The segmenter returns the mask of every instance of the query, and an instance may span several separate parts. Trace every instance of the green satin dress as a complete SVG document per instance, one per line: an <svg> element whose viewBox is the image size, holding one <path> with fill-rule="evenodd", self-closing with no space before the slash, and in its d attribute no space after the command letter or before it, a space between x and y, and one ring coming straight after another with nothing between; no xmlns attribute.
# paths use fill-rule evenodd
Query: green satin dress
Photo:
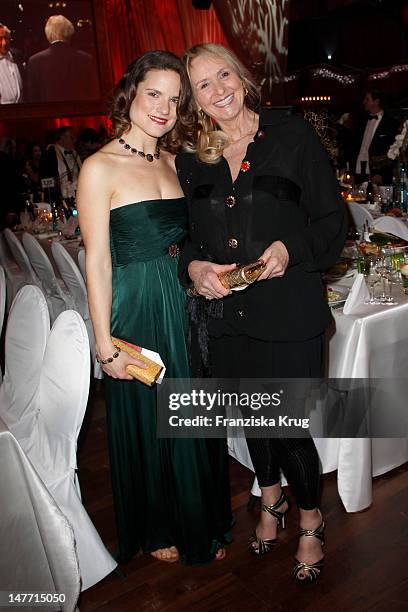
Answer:
<svg viewBox="0 0 408 612"><path fill-rule="evenodd" d="M191 565L207 563L213 559L218 548L230 541L231 513L226 440L184 439L160 439L156 437L156 389L148 387L137 381L119 381L106 376L108 433L112 482L119 546L118 561L126 564L141 548L146 554L163 547L176 546L184 563ZM186 344L187 321L185 311L185 293L177 279L178 258L169 255L169 246L182 243L187 231L187 206L184 198L142 201L112 209L110 217L110 238L112 261L112 335L159 352L167 368L166 377L190 377Z"/></svg>

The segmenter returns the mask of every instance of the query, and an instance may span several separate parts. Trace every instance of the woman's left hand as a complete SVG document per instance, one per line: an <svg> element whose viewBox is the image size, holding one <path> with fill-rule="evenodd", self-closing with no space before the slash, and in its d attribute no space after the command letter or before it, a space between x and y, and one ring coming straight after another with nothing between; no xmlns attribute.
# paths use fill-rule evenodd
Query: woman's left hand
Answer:
<svg viewBox="0 0 408 612"><path fill-rule="evenodd" d="M280 241L275 241L269 246L259 258L265 261L266 267L262 274L257 281L264 280L276 277L281 277L285 274L289 261L289 254L284 244Z"/></svg>

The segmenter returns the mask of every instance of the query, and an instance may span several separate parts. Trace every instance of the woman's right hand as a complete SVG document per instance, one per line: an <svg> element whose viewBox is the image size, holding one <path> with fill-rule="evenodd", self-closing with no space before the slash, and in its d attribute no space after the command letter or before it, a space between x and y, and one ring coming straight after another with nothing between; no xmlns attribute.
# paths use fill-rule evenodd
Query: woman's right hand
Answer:
<svg viewBox="0 0 408 612"><path fill-rule="evenodd" d="M209 299L217 298L218 299L223 298L230 294L231 290L224 287L221 283L218 277L220 274L234 270L236 268L236 264L231 264L221 265L205 261L193 260L188 267L188 273L192 281L197 292L201 295Z"/></svg>
<svg viewBox="0 0 408 612"><path fill-rule="evenodd" d="M122 350L117 358L114 358L112 362L105 364L101 364L103 371L112 378L126 380L133 380L133 377L127 373L126 368L129 365L134 365L146 370L149 366L142 361L134 358L124 351ZM101 357L103 359L114 354L118 350L113 346L111 351L105 351L102 353L98 353Z"/></svg>

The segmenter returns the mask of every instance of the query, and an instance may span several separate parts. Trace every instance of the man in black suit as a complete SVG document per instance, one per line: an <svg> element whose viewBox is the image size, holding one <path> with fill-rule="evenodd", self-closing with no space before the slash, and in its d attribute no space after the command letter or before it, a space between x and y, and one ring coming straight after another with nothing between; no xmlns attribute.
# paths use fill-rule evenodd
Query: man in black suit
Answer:
<svg viewBox="0 0 408 612"><path fill-rule="evenodd" d="M366 175L370 175L375 178L375 182L387 185L391 184L393 173L393 161L387 157L387 153L390 147L393 143L398 132L398 124L384 109L385 105L384 94L378 90L373 89L366 92L363 102L364 107L368 114L368 118L364 128L361 130L359 141L360 148L356 147L357 157L355 169L357 183L365 180Z"/></svg>
<svg viewBox="0 0 408 612"><path fill-rule="evenodd" d="M0 104L11 104L21 102L23 97L23 76L24 64L21 52L10 47L11 37L11 30L4 24L0 22Z"/></svg>
<svg viewBox="0 0 408 612"><path fill-rule="evenodd" d="M32 102L50 102L76 100L86 100L100 98L96 67L92 55L75 49L70 44L75 31L72 23L62 15L53 15L48 20L45 27L45 34L50 46L45 50L30 57L27 69L28 99Z"/></svg>

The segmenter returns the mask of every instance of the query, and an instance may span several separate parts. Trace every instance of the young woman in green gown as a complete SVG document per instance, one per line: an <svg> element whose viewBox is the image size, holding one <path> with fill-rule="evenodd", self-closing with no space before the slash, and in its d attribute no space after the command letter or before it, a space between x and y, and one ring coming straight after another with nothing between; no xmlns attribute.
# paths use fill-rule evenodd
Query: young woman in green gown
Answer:
<svg viewBox="0 0 408 612"><path fill-rule="evenodd" d="M181 61L169 52L156 51L146 53L130 65L116 87L111 106L111 118L116 137L99 151L85 161L80 175L77 198L81 230L86 250L86 269L89 304L96 340L97 352L105 373L108 432L112 482L119 546L118 561L127 563L140 549L164 561L181 561L190 565L201 564L224 557L232 520L230 502L226 440L184 439L158 439L156 433L157 408L156 390L132 379L126 372L126 365L139 362L122 351L118 354L111 340L111 335L158 352L167 366L166 376L173 378L190 376L186 346L185 294L177 279L177 252L187 232L187 208L175 169L174 156L182 140L182 125L188 117L191 95L187 76Z"/></svg>

